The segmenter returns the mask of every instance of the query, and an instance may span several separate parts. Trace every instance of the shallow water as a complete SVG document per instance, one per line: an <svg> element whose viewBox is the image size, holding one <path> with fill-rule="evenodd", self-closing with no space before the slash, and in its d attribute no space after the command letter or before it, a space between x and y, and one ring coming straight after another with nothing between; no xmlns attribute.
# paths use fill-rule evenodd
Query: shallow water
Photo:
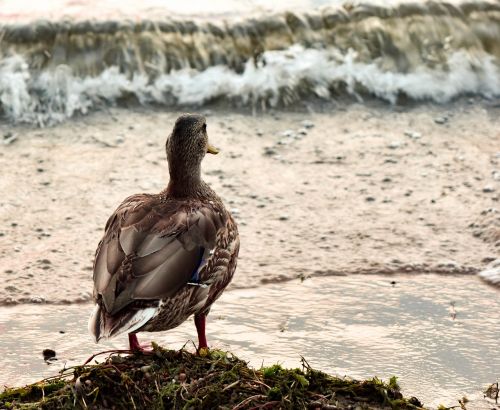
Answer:
<svg viewBox="0 0 500 410"><path fill-rule="evenodd" d="M397 374L405 394L418 396L427 406L458 404L455 400L465 395L472 400L468 409L494 409L494 403L483 401L481 392L485 386L500 379L500 357L498 353L500 292L471 276L444 277L435 275L401 276L356 276L307 279L302 283L296 282L228 292L212 309L208 326L208 339L213 347L230 350L255 366L280 362L287 366L298 366L302 354L312 366L336 374L362 378L376 375L385 379ZM0 384L12 385L34 381L55 373L60 366L79 363L92 353L109 348L124 348L126 336L96 346L87 334L86 323L91 307L87 304L62 306L24 305L1 309L0 326L3 335L0 347L3 364L0 374ZM191 321L172 331L155 334L141 334L142 341L153 339L166 346L180 349L186 342L189 349L196 334ZM44 348L56 349L59 361L50 367L43 362L41 353Z"/></svg>

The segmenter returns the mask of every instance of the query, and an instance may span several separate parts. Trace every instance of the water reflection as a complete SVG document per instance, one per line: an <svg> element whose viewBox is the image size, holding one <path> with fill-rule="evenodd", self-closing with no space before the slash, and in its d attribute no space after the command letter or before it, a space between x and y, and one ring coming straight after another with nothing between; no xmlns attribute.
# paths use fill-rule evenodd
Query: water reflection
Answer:
<svg viewBox="0 0 500 410"><path fill-rule="evenodd" d="M430 275L392 277L378 276L360 276L319 278L303 282L271 285L260 288L228 292L213 306L208 326L208 338L212 346L229 350L257 366L279 362L289 366L298 366L302 354L312 366L329 372L361 378L376 375L386 379L393 375L399 376L405 394L418 396L426 405L456 404L456 399L465 395L474 401L470 408L495 408L482 400L481 389L500 378L500 357L498 353L500 302L498 290L487 286L474 277L447 277ZM4 365L0 372L0 383L11 385L33 381L54 373L58 366L76 364L94 352L109 348L123 348L126 342L125 336L98 346L94 345L85 331L90 305L54 306L31 305L1 309L0 330L3 335L0 347ZM174 331L156 334L142 334L142 341L150 337L164 345L179 348L196 335L193 324L189 322ZM44 348L54 348L60 361L49 367L43 362L41 353ZM449 311L453 303L456 318Z"/></svg>

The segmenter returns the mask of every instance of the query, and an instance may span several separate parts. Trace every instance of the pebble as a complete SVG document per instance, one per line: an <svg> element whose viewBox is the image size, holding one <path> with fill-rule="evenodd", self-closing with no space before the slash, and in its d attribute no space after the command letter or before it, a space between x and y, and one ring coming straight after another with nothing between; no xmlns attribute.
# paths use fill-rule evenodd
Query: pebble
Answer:
<svg viewBox="0 0 500 410"><path fill-rule="evenodd" d="M3 142L6 145L8 145L16 141L17 140L17 136L11 132L6 132L8 133L5 133L3 137L4 137Z"/></svg>
<svg viewBox="0 0 500 410"><path fill-rule="evenodd" d="M290 130L285 130L281 135L288 138L294 138L296 135L294 131Z"/></svg>
<svg viewBox="0 0 500 410"><path fill-rule="evenodd" d="M38 304L43 303L45 302L45 298L44 298L40 296L34 296L30 298L30 303L34 303Z"/></svg>
<svg viewBox="0 0 500 410"><path fill-rule="evenodd" d="M54 350L50 349L44 349L42 353L44 358L44 360L49 360L47 359L55 358L56 354L56 352Z"/></svg>
<svg viewBox="0 0 500 410"><path fill-rule="evenodd" d="M440 124L441 125L446 123L447 121L448 123L448 118L443 116L444 117L438 117L434 119L434 121L436 124Z"/></svg>
<svg viewBox="0 0 500 410"><path fill-rule="evenodd" d="M289 220L289 217L285 215L281 215L279 218L280 221L285 221Z"/></svg>
<svg viewBox="0 0 500 410"><path fill-rule="evenodd" d="M388 146L388 148L392 149L396 149L401 147L402 144L401 143L397 141L395 141L391 142Z"/></svg>
<svg viewBox="0 0 500 410"><path fill-rule="evenodd" d="M410 131L405 131L404 134L409 137L416 140L416 139L420 139L422 136L422 134L418 132Z"/></svg>
<svg viewBox="0 0 500 410"><path fill-rule="evenodd" d="M373 198L375 197L369 196L364 199L368 202L373 202L377 199Z"/></svg>
<svg viewBox="0 0 500 410"><path fill-rule="evenodd" d="M302 128L298 130L298 134L303 136L307 135L307 129L303 128Z"/></svg>
<svg viewBox="0 0 500 410"><path fill-rule="evenodd" d="M265 147L264 150L264 155L267 156L273 156L277 154L277 151L271 147Z"/></svg>
<svg viewBox="0 0 500 410"><path fill-rule="evenodd" d="M301 124L304 128L309 129L314 127L314 123L312 121L308 120L305 120L301 122Z"/></svg>
<svg viewBox="0 0 500 410"><path fill-rule="evenodd" d="M492 186L485 186L482 190L482 192L487 193L491 193L495 191L494 187Z"/></svg>

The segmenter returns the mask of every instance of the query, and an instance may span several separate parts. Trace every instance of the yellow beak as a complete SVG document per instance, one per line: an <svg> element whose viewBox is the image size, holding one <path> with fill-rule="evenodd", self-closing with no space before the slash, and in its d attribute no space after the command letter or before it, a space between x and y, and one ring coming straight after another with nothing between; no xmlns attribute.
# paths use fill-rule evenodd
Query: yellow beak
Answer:
<svg viewBox="0 0 500 410"><path fill-rule="evenodd" d="M210 144L208 144L207 147L207 153L214 154L218 154L219 152L219 150L215 147Z"/></svg>

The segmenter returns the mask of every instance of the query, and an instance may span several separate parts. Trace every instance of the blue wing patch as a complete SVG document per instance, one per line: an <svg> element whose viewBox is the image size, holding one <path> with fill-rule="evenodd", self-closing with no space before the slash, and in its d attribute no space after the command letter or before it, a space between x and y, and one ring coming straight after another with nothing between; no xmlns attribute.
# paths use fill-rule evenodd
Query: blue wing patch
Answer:
<svg viewBox="0 0 500 410"><path fill-rule="evenodd" d="M189 284L199 284L199 280L200 280L199 276L200 268L204 261L203 257L205 250L203 247L200 247L198 262L196 268L195 268L189 281Z"/></svg>

